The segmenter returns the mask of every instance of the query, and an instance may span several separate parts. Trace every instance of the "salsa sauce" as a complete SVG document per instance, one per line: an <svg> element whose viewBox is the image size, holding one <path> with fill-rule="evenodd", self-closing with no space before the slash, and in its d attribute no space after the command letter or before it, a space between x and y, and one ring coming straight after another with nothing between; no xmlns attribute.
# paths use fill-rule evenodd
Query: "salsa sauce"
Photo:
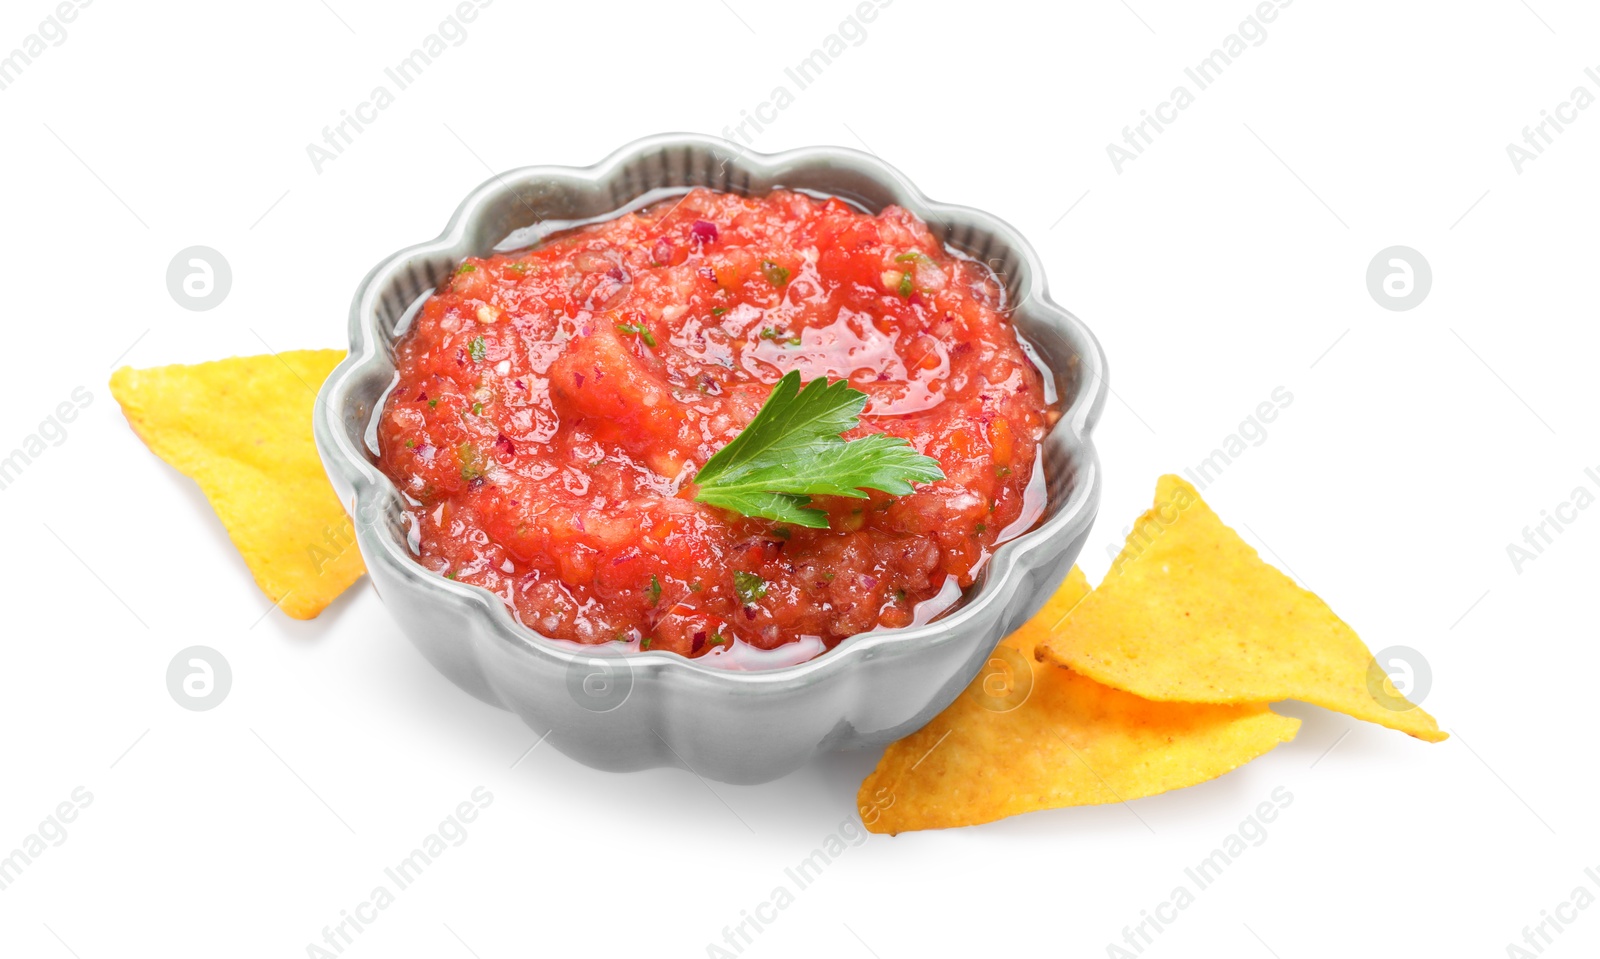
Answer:
<svg viewBox="0 0 1600 959"><path fill-rule="evenodd" d="M1025 354L1003 307L1003 289L987 267L944 249L916 216L894 205L871 217L841 202L780 190L756 199L698 189L683 196L546 238L533 248L468 260L422 305L397 347L398 378L377 426L381 467L409 498L419 560L432 571L497 593L522 623L550 637L588 644L617 642L748 664L770 649L806 659L859 632L923 621L971 583L1005 529L1031 523L1038 506L1024 495L1035 476L1038 442L1056 414L1047 408L1041 374ZM816 497L830 528L810 529L741 516L693 501L695 471L752 419L776 382L791 369L804 379L843 379L870 397L851 439L877 431L899 436L939 462L947 478L904 496Z"/></svg>

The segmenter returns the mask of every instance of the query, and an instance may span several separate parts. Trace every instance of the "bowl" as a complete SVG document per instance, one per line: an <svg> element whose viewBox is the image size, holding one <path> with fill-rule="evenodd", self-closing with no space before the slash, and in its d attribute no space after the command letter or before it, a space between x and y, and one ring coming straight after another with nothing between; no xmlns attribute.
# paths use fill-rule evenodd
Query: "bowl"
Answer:
<svg viewBox="0 0 1600 959"><path fill-rule="evenodd" d="M788 774L825 750L883 745L918 729L955 699L983 668L998 641L1035 613L1063 578L1080 551L1098 508L1100 472L1090 433L1106 401L1106 361L1094 336L1076 317L1050 301L1041 264L1027 242L1010 226L981 211L931 201L896 170L872 156L840 147L812 147L765 155L701 135L659 135L634 142L590 168L535 166L496 175L466 198L438 238L400 251L373 268L356 293L349 324L350 354L324 382L313 414L316 444L333 484L352 517L356 538L377 592L406 636L437 669L467 693L514 712L559 750L587 765L616 772L671 765L729 784L759 783ZM551 640L518 623L494 593L429 573L408 548L408 519L400 492L377 466L375 421L396 378L394 347L416 306L468 255L486 255L509 237L536 234L540 226L601 217L646 199L698 187L758 195L777 187L839 197L873 213L895 203L919 215L944 244L987 263L1004 285L1015 326L1044 368L1063 415L1040 445L1047 487L1044 515L1031 530L998 547L957 608L925 625L858 634L810 661L765 671L729 671L666 651L626 651Z"/></svg>

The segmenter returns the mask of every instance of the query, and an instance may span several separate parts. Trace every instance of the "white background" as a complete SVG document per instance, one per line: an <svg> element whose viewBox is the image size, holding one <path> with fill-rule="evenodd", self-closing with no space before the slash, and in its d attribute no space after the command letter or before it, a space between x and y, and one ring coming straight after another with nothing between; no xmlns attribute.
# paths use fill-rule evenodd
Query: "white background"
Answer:
<svg viewBox="0 0 1600 959"><path fill-rule="evenodd" d="M1204 494L1225 520L1322 596L1377 649L1400 644L1421 651L1433 673L1426 704L1454 738L1436 746L1305 706L1299 739L1217 782L1121 806L1045 811L978 828L877 838L846 851L744 954L911 957L1002 952L1100 957L1278 786L1295 797L1267 833L1144 951L1147 956L1499 956L1600 866L1593 792L1597 508L1590 509L1519 573L1505 550L1600 469L1594 414L1597 107L1587 110L1519 174L1505 151L1600 65L1600 12L1575 0L1295 3L1121 175L1105 151L1253 10L1251 2L895 3L752 143L764 151L825 142L873 150L936 198L985 208L1016 224L1041 252L1057 299L1092 325L1110 357L1114 393L1099 429L1106 499L1082 563L1095 581L1161 473L1195 465L1280 385L1294 402ZM757 106L854 7L849 2L497 3L319 175L305 152L452 10L447 0L121 4L99 0L1 95L6 320L0 453L20 443L78 385L94 397L67 434L0 495L6 612L0 678L0 853L19 842L79 785L94 802L0 897L0 953L22 956L300 956L478 785L495 796L476 824L349 948L345 956L701 955L854 811L855 790L877 754L838 754L765 787L708 786L684 771L598 774L541 745L520 722L457 691L413 652L364 580L312 623L272 613L193 485L146 452L105 388L114 362L145 366L342 343L348 302L365 270L396 248L434 236L462 197L494 171L531 163L590 164L635 137L674 129L718 133ZM216 647L233 663L233 693L210 713L180 710L164 684L168 659L192 643ZM172 255L196 243L222 250L235 273L231 296L210 313L180 310L164 285ZM1380 309L1364 283L1374 253L1400 243L1432 262L1432 295L1409 313ZM47 0L11 0L0 13L0 53L24 39L53 8ZM1600 942L1600 908L1590 907L1545 952L1591 956Z"/></svg>

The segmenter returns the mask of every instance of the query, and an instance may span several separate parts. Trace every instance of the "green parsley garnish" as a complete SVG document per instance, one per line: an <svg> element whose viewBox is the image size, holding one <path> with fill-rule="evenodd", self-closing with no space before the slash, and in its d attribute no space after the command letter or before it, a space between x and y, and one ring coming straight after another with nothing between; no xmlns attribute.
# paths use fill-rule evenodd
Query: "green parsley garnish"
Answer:
<svg viewBox="0 0 1600 959"><path fill-rule="evenodd" d="M438 398L433 398L428 401L429 408L436 408L438 404Z"/></svg>
<svg viewBox="0 0 1600 959"><path fill-rule="evenodd" d="M711 309L712 315L719 316L728 311L725 307L716 306Z"/></svg>
<svg viewBox="0 0 1600 959"><path fill-rule="evenodd" d="M790 276L789 270L770 260L762 260L761 265L762 274L772 286L781 287L787 283Z"/></svg>
<svg viewBox="0 0 1600 959"><path fill-rule="evenodd" d="M405 447L409 449L414 449L416 445L415 439L410 439L408 438L405 442Z"/></svg>
<svg viewBox="0 0 1600 959"><path fill-rule="evenodd" d="M450 570L443 573L444 578L455 580L456 576L454 571Z"/></svg>
<svg viewBox="0 0 1600 959"><path fill-rule="evenodd" d="M698 489L694 500L750 516L815 528L828 527L827 513L810 507L810 496L827 495L866 499L863 489L875 489L895 496L912 493L911 481L932 482L945 478L936 459L918 453L906 439L879 433L846 442L841 434L857 426L868 397L841 380L831 384L819 378L802 387L799 371L791 371L779 381L751 423L705 463L695 479Z"/></svg>
<svg viewBox="0 0 1600 959"><path fill-rule="evenodd" d="M721 645L725 640L720 631L718 631L709 638L708 643L709 645L714 646Z"/></svg>
<svg viewBox="0 0 1600 959"><path fill-rule="evenodd" d="M898 287L898 292L901 297L909 297L913 291L913 280L912 271L908 270L901 274L901 278Z"/></svg>
<svg viewBox="0 0 1600 959"><path fill-rule="evenodd" d="M616 325L617 331L624 334L637 334L648 347L654 348L657 344L656 339L643 323L620 323Z"/></svg>
<svg viewBox="0 0 1600 959"><path fill-rule="evenodd" d="M484 359L486 355L486 344L483 337L480 335L471 340L468 348L471 359L476 362Z"/></svg>
<svg viewBox="0 0 1600 959"><path fill-rule="evenodd" d="M758 574L742 571L734 571L735 591L744 605L751 605L766 596L767 590L767 582Z"/></svg>
<svg viewBox="0 0 1600 959"><path fill-rule="evenodd" d="M650 604L652 607L658 604L662 591L662 587L656 574L652 574L649 588L647 591L650 598Z"/></svg>
<svg viewBox="0 0 1600 959"><path fill-rule="evenodd" d="M476 272L477 266L471 263L463 263L458 267L457 274L464 274Z"/></svg>
<svg viewBox="0 0 1600 959"><path fill-rule="evenodd" d="M652 641L652 637L645 637L641 639L640 648L642 650L646 650L650 649Z"/></svg>

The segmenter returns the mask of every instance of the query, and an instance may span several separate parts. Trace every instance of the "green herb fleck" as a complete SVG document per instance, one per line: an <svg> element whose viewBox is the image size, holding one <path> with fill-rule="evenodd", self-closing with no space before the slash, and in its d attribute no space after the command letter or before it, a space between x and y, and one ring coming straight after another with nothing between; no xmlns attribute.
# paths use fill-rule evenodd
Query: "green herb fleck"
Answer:
<svg viewBox="0 0 1600 959"><path fill-rule="evenodd" d="M433 398L428 401L429 408L436 408L438 404L438 398Z"/></svg>
<svg viewBox="0 0 1600 959"><path fill-rule="evenodd" d="M653 348L657 346L657 340L643 323L620 323L616 325L617 331L626 334L637 334L647 346Z"/></svg>
<svg viewBox="0 0 1600 959"><path fill-rule="evenodd" d="M920 454L903 438L877 433L846 442L841 434L857 426L868 397L841 379L831 384L821 377L802 387L799 371L790 371L777 384L751 423L705 463L697 475L695 500L750 516L815 528L827 528L827 513L811 507L808 497L822 495L867 499L866 488L900 496L913 492L912 481L933 482L945 478L937 460Z"/></svg>
<svg viewBox="0 0 1600 959"><path fill-rule="evenodd" d="M908 297L914 292L912 271L908 270L901 274L901 278L898 285L898 294L903 297Z"/></svg>
<svg viewBox="0 0 1600 959"><path fill-rule="evenodd" d="M897 588L893 590L894 599L898 603L903 603L906 599L907 594L903 588Z"/></svg>
<svg viewBox="0 0 1600 959"><path fill-rule="evenodd" d="M414 449L416 445L415 439L407 439L405 442L405 447L408 449Z"/></svg>
<svg viewBox="0 0 1600 959"><path fill-rule="evenodd" d="M800 345L802 341L798 334L786 335L775 328L767 327L762 330L760 334L760 338L769 340L778 341L780 340L787 345Z"/></svg>
<svg viewBox="0 0 1600 959"><path fill-rule="evenodd" d="M469 354L472 360L476 362L481 361L486 357L486 344L484 338L480 335L471 340L469 344Z"/></svg>
<svg viewBox="0 0 1600 959"><path fill-rule="evenodd" d="M477 266L471 263L463 263L458 267L457 274L466 274L476 272Z"/></svg>
<svg viewBox="0 0 1600 959"><path fill-rule="evenodd" d="M758 574L742 571L734 571L735 591L744 605L752 605L757 601L765 597L767 592L767 582Z"/></svg>
<svg viewBox="0 0 1600 959"><path fill-rule="evenodd" d="M452 580L456 580L456 575L453 570L449 570L443 573L444 578Z"/></svg>
<svg viewBox="0 0 1600 959"><path fill-rule="evenodd" d="M650 605L653 607L658 604L662 591L662 587L656 574L652 574L649 588L647 591L650 598Z"/></svg>
<svg viewBox="0 0 1600 959"><path fill-rule="evenodd" d="M987 526L985 523L978 523L975 528L974 535L981 535L986 532Z"/></svg>
<svg viewBox="0 0 1600 959"><path fill-rule="evenodd" d="M525 274L532 266L525 262L516 262L508 265L505 269L517 274Z"/></svg>
<svg viewBox="0 0 1600 959"><path fill-rule="evenodd" d="M470 442L461 442L456 450L458 460L461 464L461 476L464 481L471 481L482 477L484 473L482 462L476 449Z"/></svg>
<svg viewBox="0 0 1600 959"><path fill-rule="evenodd" d="M791 274L789 270L770 260L762 260L761 265L762 274L773 287L781 287L787 283Z"/></svg>
<svg viewBox="0 0 1600 959"><path fill-rule="evenodd" d="M716 306L711 309L712 315L719 316L727 312L726 307Z"/></svg>
<svg viewBox="0 0 1600 959"><path fill-rule="evenodd" d="M898 263L912 263L929 260L921 251L911 251L894 256L894 261Z"/></svg>
<svg viewBox="0 0 1600 959"><path fill-rule="evenodd" d="M652 637L643 637L640 644L640 650L649 650L652 643Z"/></svg>
<svg viewBox="0 0 1600 959"><path fill-rule="evenodd" d="M722 644L726 641L719 630L708 639L708 644L712 646L717 646Z"/></svg>
<svg viewBox="0 0 1600 959"><path fill-rule="evenodd" d="M696 580L690 584L690 588L691 592L697 592L701 591L703 587L700 581Z"/></svg>

